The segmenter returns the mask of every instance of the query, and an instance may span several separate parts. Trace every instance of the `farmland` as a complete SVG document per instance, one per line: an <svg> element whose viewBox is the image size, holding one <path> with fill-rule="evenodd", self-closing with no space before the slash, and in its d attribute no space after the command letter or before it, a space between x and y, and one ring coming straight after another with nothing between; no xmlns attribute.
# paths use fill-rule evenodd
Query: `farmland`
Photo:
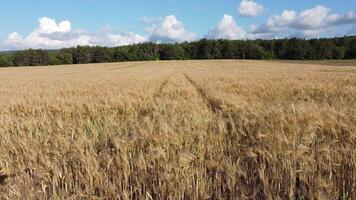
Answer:
<svg viewBox="0 0 356 200"><path fill-rule="evenodd" d="M137 62L39 67L0 68L0 199L339 199L353 199L356 194L356 66L330 66L326 63L295 63L264 61L212 61L181 61Z"/></svg>

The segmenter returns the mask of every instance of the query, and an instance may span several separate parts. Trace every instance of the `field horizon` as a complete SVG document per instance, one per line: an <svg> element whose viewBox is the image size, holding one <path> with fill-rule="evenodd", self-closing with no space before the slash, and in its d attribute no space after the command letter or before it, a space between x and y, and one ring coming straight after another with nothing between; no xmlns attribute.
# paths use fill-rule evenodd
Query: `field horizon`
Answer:
<svg viewBox="0 0 356 200"><path fill-rule="evenodd" d="M173 61L152 61L30 67L7 67L0 70L0 199L346 199L355 199L356 192L356 60L330 61L266 61L244 60L179 60Z"/></svg>
<svg viewBox="0 0 356 200"><path fill-rule="evenodd" d="M26 66L11 66L1 67L0 69L9 68L33 68L40 67L38 68L53 67L63 67L61 66L67 67L69 66L73 67L86 66L97 66L106 65L121 64L140 63L144 64L145 63L161 63L184 62L220 62L218 61L225 62L250 62L273 63L277 63L281 64L283 63L292 64L299 65L297 64L310 65L336 67L356 67L356 59L348 59L316 60L281 60L277 59L267 60L245 59L189 59L187 60L159 60L137 61L133 61L113 62L95 63L75 64L71 64L49 65Z"/></svg>

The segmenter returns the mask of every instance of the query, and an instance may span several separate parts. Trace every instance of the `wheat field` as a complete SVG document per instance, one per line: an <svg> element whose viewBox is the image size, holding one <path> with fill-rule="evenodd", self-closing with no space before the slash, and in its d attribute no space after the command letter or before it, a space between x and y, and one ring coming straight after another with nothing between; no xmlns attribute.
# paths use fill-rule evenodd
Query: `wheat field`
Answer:
<svg viewBox="0 0 356 200"><path fill-rule="evenodd" d="M0 68L0 199L192 199L356 199L356 66L330 66L313 64L268 62L263 61L160 61L41 67Z"/></svg>

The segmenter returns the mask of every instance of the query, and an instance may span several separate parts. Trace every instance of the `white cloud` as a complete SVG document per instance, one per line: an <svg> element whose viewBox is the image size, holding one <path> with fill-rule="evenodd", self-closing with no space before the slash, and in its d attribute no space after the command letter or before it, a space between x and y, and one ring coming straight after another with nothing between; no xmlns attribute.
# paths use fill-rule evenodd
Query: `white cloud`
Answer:
<svg viewBox="0 0 356 200"><path fill-rule="evenodd" d="M298 14L296 11L292 10L284 10L281 15L275 15L269 18L266 24L267 28L272 29L278 30L281 28L286 28L291 27L289 28L304 29L318 29L324 26L325 26L326 20L328 16L329 11L330 10L322 6L317 6L314 8L305 10Z"/></svg>
<svg viewBox="0 0 356 200"><path fill-rule="evenodd" d="M101 33L103 32L92 35L90 42L92 44L102 46L120 46L124 45L135 44L144 42L148 41L146 37L139 34L133 32L123 33L117 34L109 32L107 33Z"/></svg>
<svg viewBox="0 0 356 200"><path fill-rule="evenodd" d="M196 34L186 30L183 23L177 19L173 14L162 19L160 18L143 17L139 18L142 23L151 24L152 26L148 31L148 35L141 35L137 33L118 30L109 26L105 26L96 32L91 32L79 29L72 29L72 25L68 20L57 22L53 19L46 17L40 18L38 22L38 27L28 35L24 36L16 32L10 33L6 39L1 45L1 49L11 50L18 49L36 48L47 49L55 49L80 45L86 45L93 46L97 45L104 46L119 46L140 43L149 41L158 42L175 42L192 41L198 39Z"/></svg>
<svg viewBox="0 0 356 200"><path fill-rule="evenodd" d="M195 33L189 32L185 29L184 24L180 21L173 15L170 15L165 17L163 21L161 23L150 28L149 32L151 33L150 38L149 36L150 41L159 42L177 42L192 41L196 39L197 39L197 35Z"/></svg>
<svg viewBox="0 0 356 200"><path fill-rule="evenodd" d="M343 15L337 14L335 14L328 16L327 21L330 24L334 25L338 25L351 24L356 23L356 11L352 11L347 14Z"/></svg>
<svg viewBox="0 0 356 200"><path fill-rule="evenodd" d="M72 30L71 24L68 20L57 23L55 20L47 17L39 18L39 23L38 27L27 36L23 36L16 32L10 33L4 43L2 48L10 50L15 49L37 48L48 49L56 49L66 47L71 47L79 45L91 45L89 46L98 45L113 46L126 45L135 43L139 43L147 41L147 37L131 32L121 32L117 33L113 30L102 30L94 33L88 32L84 30Z"/></svg>
<svg viewBox="0 0 356 200"><path fill-rule="evenodd" d="M44 17L39 19L39 28L36 30L40 33L47 33L49 34L55 32L60 32L65 33L70 31L71 29L71 24L68 20L64 21L61 22L57 24L55 20L47 17Z"/></svg>
<svg viewBox="0 0 356 200"><path fill-rule="evenodd" d="M223 39L244 39L247 37L247 33L242 28L238 26L232 16L228 15L225 14L221 20L218 23L216 27L208 32L207 36L208 38Z"/></svg>
<svg viewBox="0 0 356 200"><path fill-rule="evenodd" d="M57 24L55 20L45 17L39 19L39 24L38 28L25 37L16 32L10 33L5 41L5 46L11 49L36 48L56 48L68 46L73 46L79 44L87 44L88 38L84 36L79 36L79 34L77 38L71 38L67 40L53 39L49 36L53 36L68 35L71 31L71 23L68 21L63 21Z"/></svg>
<svg viewBox="0 0 356 200"><path fill-rule="evenodd" d="M263 6L252 0L242 0L240 3L239 7L237 8L239 16L246 17L254 17L260 15L263 11Z"/></svg>
<svg viewBox="0 0 356 200"><path fill-rule="evenodd" d="M45 17L39 19L37 28L27 35L24 35L17 32L10 33L5 40L0 41L0 50L12 50L32 48L55 49L80 45L85 45L116 46L140 43L148 41L155 42L180 42L196 40L200 38L194 33L186 30L185 25L172 14L163 18L159 18L143 16L138 20L149 27L147 33L143 35L106 26L95 32L91 32L80 29L73 29L70 21L66 20L58 22L51 18ZM252 25L249 30L238 26L233 17L225 14L215 27L208 32L205 37L217 39L264 39L290 37L326 37L347 34L356 34L356 11L352 11L344 14L331 13L330 9L320 5L300 12L293 10L284 10L281 14L270 16L263 25ZM241 10L240 14L247 16L253 16L257 13L262 12L263 8L253 1L249 0L243 0L240 6ZM245 5L254 5L256 9L252 9ZM259 12L251 12L257 10Z"/></svg>
<svg viewBox="0 0 356 200"><path fill-rule="evenodd" d="M296 25L301 27L303 29L319 29L325 26L326 24L326 20L329 14L330 10L330 9L320 5L319 5L315 7L301 12L296 20Z"/></svg>
<svg viewBox="0 0 356 200"><path fill-rule="evenodd" d="M252 34L271 34L277 37L314 37L323 36L320 34L326 34L326 32L331 30L334 28L332 27L348 24L356 23L356 12L351 12L345 15L335 14L330 14L331 10L321 5L316 6L316 7L304 10L299 13L294 10L284 10L280 15L276 15L269 17L266 23L262 25L258 26L254 26L251 30Z"/></svg>
<svg viewBox="0 0 356 200"><path fill-rule="evenodd" d="M267 28L273 29L274 28L279 28L289 26L296 20L297 16L297 15L296 11L290 10L284 10L280 16L276 15L269 18L266 24Z"/></svg>

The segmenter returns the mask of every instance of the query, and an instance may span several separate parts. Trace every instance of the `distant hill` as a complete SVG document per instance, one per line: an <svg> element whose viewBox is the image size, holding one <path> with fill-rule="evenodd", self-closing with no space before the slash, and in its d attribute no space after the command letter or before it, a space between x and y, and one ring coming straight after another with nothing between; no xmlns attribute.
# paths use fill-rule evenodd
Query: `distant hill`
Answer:
<svg viewBox="0 0 356 200"><path fill-rule="evenodd" d="M11 55L19 51L24 51L22 50L14 50L10 51L0 51L0 54L7 55ZM58 49L44 49L45 51L50 52L56 52L60 50Z"/></svg>
<svg viewBox="0 0 356 200"><path fill-rule="evenodd" d="M17 51L0 51L0 54L6 55L10 55L15 53Z"/></svg>

